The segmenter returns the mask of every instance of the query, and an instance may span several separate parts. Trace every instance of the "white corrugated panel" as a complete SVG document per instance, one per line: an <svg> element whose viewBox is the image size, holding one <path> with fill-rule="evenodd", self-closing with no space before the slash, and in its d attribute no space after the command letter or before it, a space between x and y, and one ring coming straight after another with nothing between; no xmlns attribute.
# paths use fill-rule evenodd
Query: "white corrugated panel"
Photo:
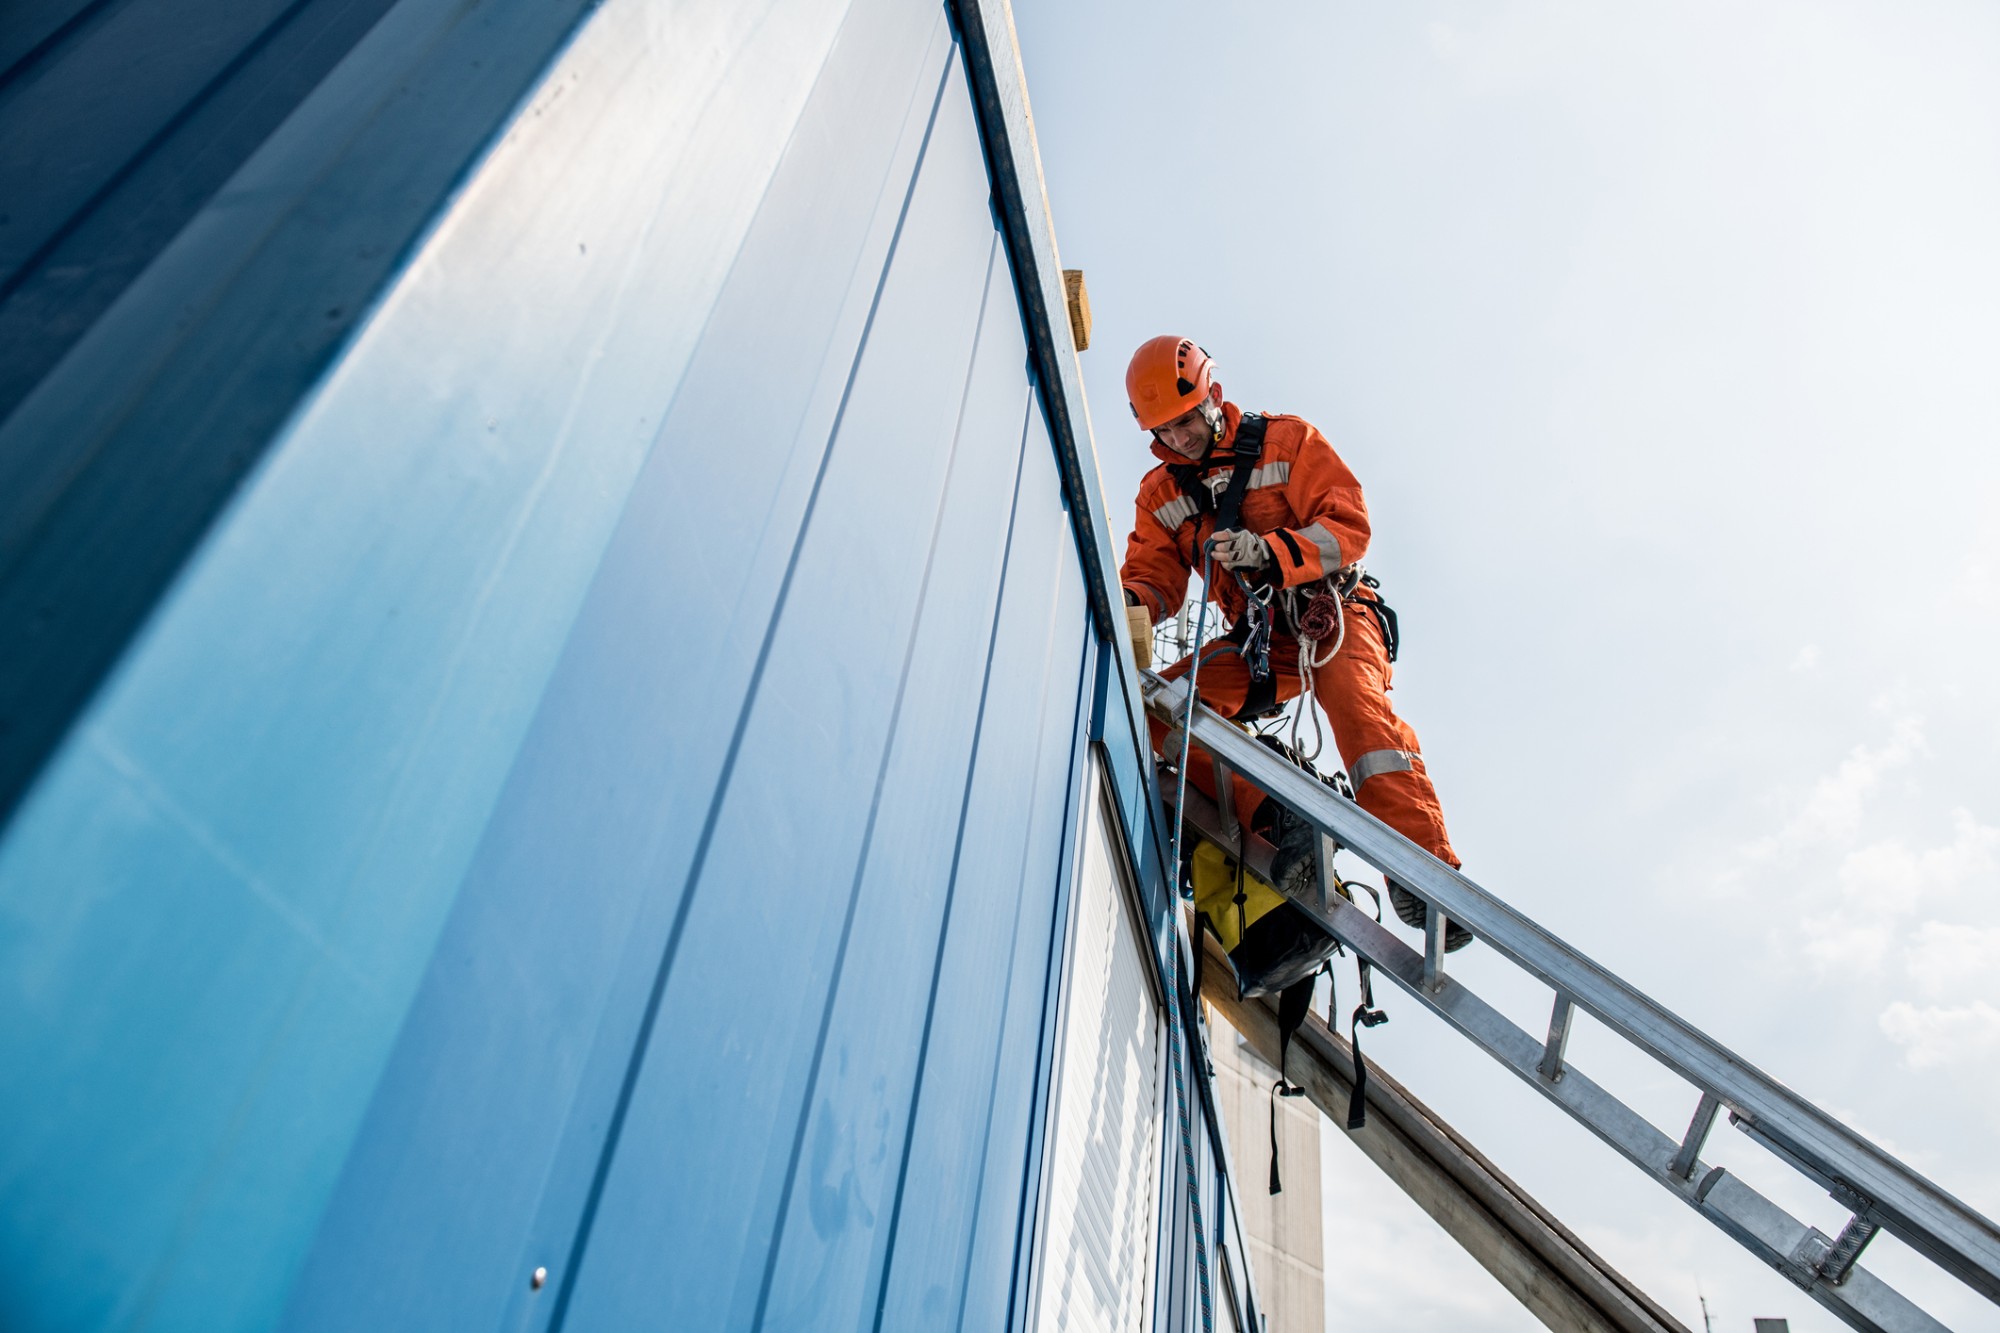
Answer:
<svg viewBox="0 0 2000 1333"><path fill-rule="evenodd" d="M1112 846L1107 814L1094 798L1088 811L1068 955L1047 1152L1049 1175L1041 1234L1034 1327L1047 1333L1138 1333L1149 1325L1159 1180L1157 1152L1161 1132L1163 1020Z"/></svg>

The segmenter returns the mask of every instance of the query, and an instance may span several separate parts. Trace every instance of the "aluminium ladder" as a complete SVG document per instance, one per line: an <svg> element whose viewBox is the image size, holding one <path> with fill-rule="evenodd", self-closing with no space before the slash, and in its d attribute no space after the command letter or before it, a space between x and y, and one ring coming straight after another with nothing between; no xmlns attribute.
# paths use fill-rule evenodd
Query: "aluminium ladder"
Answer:
<svg viewBox="0 0 2000 1333"><path fill-rule="evenodd" d="M2000 1305L2000 1228L1849 1128L1792 1092L1204 706L1187 716L1188 684L1142 672L1145 706L1173 730L1164 752L1180 754L1184 721L1195 745L1188 762L1213 764L1219 802L1189 786L1182 818L1267 879L1272 847L1247 829L1229 806L1233 771L1320 831L1319 883L1291 899L1346 946L1657 1181L1853 1327L1883 1333L1932 1333L1945 1327L1857 1261L1878 1230L1889 1231L1989 1300ZM1573 1013L1579 1008L1700 1091L1684 1137L1676 1142L1564 1059ZM1825 1191L1852 1215L1833 1238L1798 1220L1737 1176L1699 1157L1719 1114L1726 1110L1732 1123ZM1443 933L1447 917L1468 927L1486 946L1554 990L1546 1038L1524 1031L1446 971ZM1416 894L1429 908L1423 953L1416 953L1360 908L1332 892L1332 853L1345 847Z"/></svg>

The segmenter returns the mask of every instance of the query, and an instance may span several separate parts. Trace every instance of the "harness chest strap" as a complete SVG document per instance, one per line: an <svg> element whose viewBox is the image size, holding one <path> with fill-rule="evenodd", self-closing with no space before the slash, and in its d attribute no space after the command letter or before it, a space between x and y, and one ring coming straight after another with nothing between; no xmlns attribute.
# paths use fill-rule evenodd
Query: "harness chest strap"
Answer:
<svg viewBox="0 0 2000 1333"><path fill-rule="evenodd" d="M1241 504L1262 452L1269 420L1261 414L1244 413L1239 419L1231 450L1233 466L1229 479L1218 499L1204 481L1205 466L1198 464L1168 465L1168 470L1194 512L1188 516L1197 520L1204 512L1214 515L1213 532L1233 530L1239 525ZM1232 571L1249 604L1242 625L1248 632L1240 647L1253 681L1260 682L1271 676L1268 661L1270 622L1268 609L1241 575Z"/></svg>
<svg viewBox="0 0 2000 1333"><path fill-rule="evenodd" d="M1203 480L1204 468L1202 464L1171 464L1167 469L1182 492L1194 506L1197 515L1205 513L1215 516L1215 531L1232 530L1239 525L1241 503L1261 455L1268 427L1268 418L1258 413L1244 413L1240 418L1231 449L1233 468L1226 486L1218 499Z"/></svg>

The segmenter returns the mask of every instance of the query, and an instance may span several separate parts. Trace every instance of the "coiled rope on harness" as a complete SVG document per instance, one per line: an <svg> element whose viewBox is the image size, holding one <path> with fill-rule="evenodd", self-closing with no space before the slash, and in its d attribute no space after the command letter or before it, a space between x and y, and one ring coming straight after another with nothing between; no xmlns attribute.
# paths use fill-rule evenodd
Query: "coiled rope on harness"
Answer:
<svg viewBox="0 0 2000 1333"><path fill-rule="evenodd" d="M1313 584L1285 589L1281 605L1300 644L1297 664L1301 692L1291 720L1289 740L1292 749L1309 763L1317 760L1324 749L1325 737L1316 705L1316 672L1337 656L1345 642L1347 604L1356 602L1375 618L1382 634L1386 659L1392 663L1397 659L1399 647L1397 616L1377 592L1381 583L1358 564L1351 564ZM1310 714L1314 744L1308 752L1302 740L1301 726ZM1332 643L1323 653L1319 648L1330 636Z"/></svg>
<svg viewBox="0 0 2000 1333"><path fill-rule="evenodd" d="M1345 641L1344 605L1364 577L1358 565L1352 565L1306 589L1286 589L1285 608L1299 640L1297 667L1301 691L1291 720L1290 747L1309 763L1317 760L1324 749L1325 738L1316 704L1316 671L1336 657ZM1301 734L1301 722L1310 715L1313 738L1311 750L1307 752ZM1331 636L1332 644L1323 655L1319 651L1319 644Z"/></svg>

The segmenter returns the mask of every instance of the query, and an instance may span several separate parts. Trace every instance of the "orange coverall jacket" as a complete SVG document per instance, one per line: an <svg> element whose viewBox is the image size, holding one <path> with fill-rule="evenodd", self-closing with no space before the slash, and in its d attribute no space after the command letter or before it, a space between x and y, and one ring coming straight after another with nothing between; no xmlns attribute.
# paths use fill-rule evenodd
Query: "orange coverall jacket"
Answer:
<svg viewBox="0 0 2000 1333"><path fill-rule="evenodd" d="M1269 577L1283 588L1311 583L1359 560L1368 546L1370 526L1360 484L1318 429L1296 416L1271 415L1262 451L1241 502L1239 526L1265 536L1275 559ZM1163 461L1143 477L1120 581L1146 604L1155 623L1178 611L1193 571L1201 566L1201 545L1214 533L1214 515L1201 513L1166 468L1188 461L1155 443L1152 452ZM1224 402L1225 434L1201 465L1203 482L1218 498L1234 468L1233 444L1243 410ZM1216 577L1209 584L1231 622L1242 616L1246 602L1234 579Z"/></svg>
<svg viewBox="0 0 2000 1333"><path fill-rule="evenodd" d="M1350 608L1341 647L1331 660L1315 670L1317 702L1329 721L1359 804L1447 863L1459 866L1414 731L1396 715L1387 698L1392 671L1375 617ZM1318 430L1296 416L1269 416L1265 442L1241 505L1240 526L1265 536L1275 561L1257 577L1270 577L1287 587L1310 583L1360 559L1371 533L1359 483ZM1162 465L1142 480L1120 583L1147 604L1156 623L1179 608L1212 526ZM1249 671L1235 645L1219 641L1202 650L1201 699L1229 718L1251 697ZM1300 694L1299 640L1280 629L1271 642L1273 702L1284 703ZM1218 492L1235 466L1231 449L1242 412L1225 403L1226 434L1202 466L1202 482ZM1207 585L1232 620L1240 619L1246 604L1236 581L1215 571ZM1238 811L1254 811L1262 795L1239 775L1235 796ZM1196 764L1189 781L1211 797L1215 794L1210 766ZM1189 672L1193 654L1161 673L1170 680ZM1167 728L1158 718L1147 719L1156 752ZM1162 463L1186 461L1155 445Z"/></svg>

